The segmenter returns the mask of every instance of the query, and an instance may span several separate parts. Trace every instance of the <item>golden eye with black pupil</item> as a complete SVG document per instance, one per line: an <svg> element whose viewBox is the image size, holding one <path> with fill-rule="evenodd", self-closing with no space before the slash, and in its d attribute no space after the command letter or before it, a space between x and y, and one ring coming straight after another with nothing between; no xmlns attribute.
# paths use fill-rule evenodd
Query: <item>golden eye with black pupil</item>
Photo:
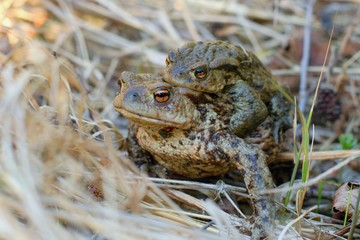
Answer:
<svg viewBox="0 0 360 240"><path fill-rule="evenodd" d="M207 70L205 68L201 67L197 68L196 68L194 72L195 77L199 79L202 79L206 77L207 75Z"/></svg>
<svg viewBox="0 0 360 240"><path fill-rule="evenodd" d="M170 98L170 91L167 89L159 89L154 92L154 98L157 102L162 103L163 103L169 100Z"/></svg>

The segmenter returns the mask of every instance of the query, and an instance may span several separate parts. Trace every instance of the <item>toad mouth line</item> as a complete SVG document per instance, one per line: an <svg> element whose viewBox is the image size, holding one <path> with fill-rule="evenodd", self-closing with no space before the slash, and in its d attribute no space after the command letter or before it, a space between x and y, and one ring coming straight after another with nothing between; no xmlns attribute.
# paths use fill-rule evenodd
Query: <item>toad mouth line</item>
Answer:
<svg viewBox="0 0 360 240"><path fill-rule="evenodd" d="M119 112L125 117L135 122L139 122L139 119L155 125L170 126L172 127L184 129L184 124L172 121L157 119L146 117L129 111L122 108L115 107L115 110Z"/></svg>

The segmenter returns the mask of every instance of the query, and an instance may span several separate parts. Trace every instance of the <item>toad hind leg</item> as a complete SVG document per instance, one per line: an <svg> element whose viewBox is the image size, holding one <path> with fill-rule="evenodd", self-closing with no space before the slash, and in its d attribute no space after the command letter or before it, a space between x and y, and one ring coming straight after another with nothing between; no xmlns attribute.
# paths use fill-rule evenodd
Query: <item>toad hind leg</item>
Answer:
<svg viewBox="0 0 360 240"><path fill-rule="evenodd" d="M260 195L259 191L272 188L274 185L270 171L266 163L266 157L263 151L254 147L232 134L220 132L213 135L212 139L215 144L214 154L216 155L218 149L222 153L218 155L219 160L224 157L224 153L229 161L232 161L234 168L238 169L242 172L246 186L248 190L254 210L255 221L253 225L252 234L252 239L259 239L264 236L271 237L273 230L273 222L275 218L275 206L274 202L269 195Z"/></svg>

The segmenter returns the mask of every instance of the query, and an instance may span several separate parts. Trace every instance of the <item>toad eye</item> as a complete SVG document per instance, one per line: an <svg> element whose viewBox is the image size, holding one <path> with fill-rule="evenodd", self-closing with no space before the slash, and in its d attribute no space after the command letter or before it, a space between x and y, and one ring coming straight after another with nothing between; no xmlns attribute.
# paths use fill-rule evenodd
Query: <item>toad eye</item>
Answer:
<svg viewBox="0 0 360 240"><path fill-rule="evenodd" d="M174 62L175 58L175 53L171 51L170 51L167 57L166 58L165 62L167 67L168 66L169 66L171 62Z"/></svg>
<svg viewBox="0 0 360 240"><path fill-rule="evenodd" d="M122 84L122 80L120 77L117 82L118 89L121 89L123 82Z"/></svg>
<svg viewBox="0 0 360 240"><path fill-rule="evenodd" d="M196 68L194 72L195 77L199 79L202 79L206 77L207 76L207 72L206 68L202 67L198 67L200 68Z"/></svg>
<svg viewBox="0 0 360 240"><path fill-rule="evenodd" d="M162 103L167 102L170 98L170 91L167 89L159 89L154 92L154 98L157 102Z"/></svg>
<svg viewBox="0 0 360 240"><path fill-rule="evenodd" d="M121 91L123 86L124 86L124 82L123 82L122 78L119 78L117 82L117 87L118 87L116 91L116 95L119 95Z"/></svg>

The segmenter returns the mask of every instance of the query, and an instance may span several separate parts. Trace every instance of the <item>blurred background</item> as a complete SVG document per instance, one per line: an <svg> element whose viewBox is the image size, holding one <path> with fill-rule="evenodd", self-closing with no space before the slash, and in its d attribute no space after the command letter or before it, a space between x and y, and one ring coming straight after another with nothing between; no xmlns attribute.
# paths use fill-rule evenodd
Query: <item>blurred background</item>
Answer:
<svg viewBox="0 0 360 240"><path fill-rule="evenodd" d="M0 49L4 53L9 52L17 41L34 41L50 51L70 61L92 100L99 100L98 104L107 105L113 97L116 90L116 82L120 73L125 70L137 72L158 72L163 68L168 51L177 49L185 42L191 40L214 39L226 40L244 47L255 52L264 64L268 66L279 81L289 88L293 94L298 95L299 91L301 71L305 78L306 92L305 97L299 100L303 110L311 103L315 87L321 71L332 27L334 27L329 53L323 75L317 110L314 119L319 126L335 127L338 136L341 132L356 134L359 138L359 116L348 116L348 113L358 114L359 87L360 23L359 1L294 1L284 0L266 1L202 0L196 1L188 0L160 1L144 0L121 1L113 0L72 1L68 0L3 0L0 5L0 18L2 29ZM305 60L308 59L308 67L301 68L301 60L304 53L304 38L308 42L305 52ZM323 131L319 139L335 137L328 132ZM105 116L112 115L111 104L105 107ZM334 124L340 117L342 122ZM345 121L351 125L345 128ZM108 96L109 102L103 102Z"/></svg>

